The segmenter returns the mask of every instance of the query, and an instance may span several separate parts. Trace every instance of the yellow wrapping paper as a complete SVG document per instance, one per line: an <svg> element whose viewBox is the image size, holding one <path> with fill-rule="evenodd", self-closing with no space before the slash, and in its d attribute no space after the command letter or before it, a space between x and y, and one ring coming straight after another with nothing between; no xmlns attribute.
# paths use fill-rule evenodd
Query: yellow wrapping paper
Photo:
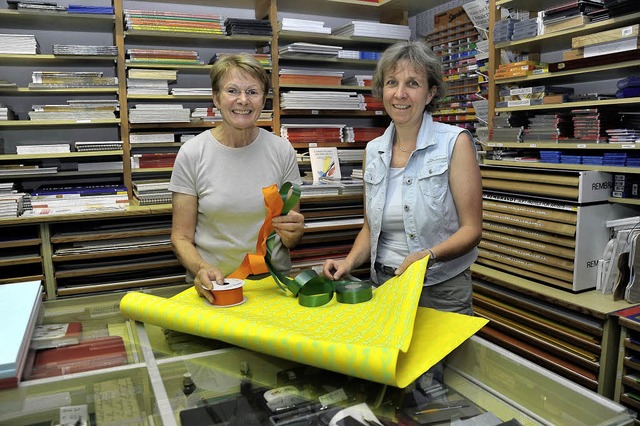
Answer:
<svg viewBox="0 0 640 426"><path fill-rule="evenodd" d="M121 301L120 309L125 317L178 331L219 340L255 351L392 386L405 387L485 325L486 319L417 307L426 268L426 260L416 262L402 275L394 278L374 291L371 301L357 304L341 304L334 299L326 305L311 308L300 306L294 297L279 288L271 277L256 281L247 280L244 289L245 303L231 307L213 307L192 288L186 290L168 299L137 292L128 293Z"/></svg>

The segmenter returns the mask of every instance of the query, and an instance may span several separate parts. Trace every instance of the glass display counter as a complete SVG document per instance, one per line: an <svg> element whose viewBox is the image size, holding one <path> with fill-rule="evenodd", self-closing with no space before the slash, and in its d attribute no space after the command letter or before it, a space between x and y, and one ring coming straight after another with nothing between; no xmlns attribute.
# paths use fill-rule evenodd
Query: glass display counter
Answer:
<svg viewBox="0 0 640 426"><path fill-rule="evenodd" d="M444 385L419 407L402 407L409 390L397 389L231 346L226 343L162 329L156 326L128 321L121 317L117 306L122 294L86 298L45 302L40 324L60 324L78 322L82 324L81 344L85 339L119 337L124 345L125 359L117 365L111 365L98 357L84 363L86 368L58 368L59 373L40 378L23 380L18 387L0 391L0 425L224 425L228 424L286 426L304 425L391 424L428 424L493 425L508 421L524 425L633 425L634 414L624 407L521 358L479 337L470 338L447 358ZM67 341L57 348L74 346ZM69 360L59 359L60 364L70 364Z"/></svg>

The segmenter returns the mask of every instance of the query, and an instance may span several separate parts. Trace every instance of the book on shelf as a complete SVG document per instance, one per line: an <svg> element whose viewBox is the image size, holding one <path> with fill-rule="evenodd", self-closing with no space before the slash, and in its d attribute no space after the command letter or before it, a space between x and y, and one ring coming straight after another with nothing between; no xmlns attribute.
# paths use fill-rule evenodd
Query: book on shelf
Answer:
<svg viewBox="0 0 640 426"><path fill-rule="evenodd" d="M341 174L337 147L317 148L319 147L309 147L309 153L313 178L313 182L319 182L321 178L325 177L340 178Z"/></svg>
<svg viewBox="0 0 640 426"><path fill-rule="evenodd" d="M0 338L3 348L0 352L0 389L17 386L25 369L29 346L37 320L43 296L41 281L31 281L27 282L19 282L0 285L0 317L4 325L0 330Z"/></svg>
<svg viewBox="0 0 640 426"><path fill-rule="evenodd" d="M129 143L175 143L175 135L172 133L131 133L129 136Z"/></svg>

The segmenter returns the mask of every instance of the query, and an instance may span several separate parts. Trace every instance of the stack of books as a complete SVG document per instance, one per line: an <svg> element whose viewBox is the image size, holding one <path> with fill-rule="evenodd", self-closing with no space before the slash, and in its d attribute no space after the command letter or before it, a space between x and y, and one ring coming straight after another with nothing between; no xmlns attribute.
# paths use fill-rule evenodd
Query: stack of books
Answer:
<svg viewBox="0 0 640 426"><path fill-rule="evenodd" d="M575 109L571 110L574 129L574 138L584 142L588 141L596 143L600 143L607 142L607 136L606 129L612 128L615 122L616 116L612 114L610 110L598 108L586 108L582 109Z"/></svg>
<svg viewBox="0 0 640 426"><path fill-rule="evenodd" d="M558 113L538 114L529 118L529 126L523 131L522 136L523 142L557 142L570 141L573 137L573 123L571 114L559 112Z"/></svg>
<svg viewBox="0 0 640 426"><path fill-rule="evenodd" d="M146 180L134 181L132 182L133 188L133 195L132 204L137 205L171 204L172 200L172 193L168 190L169 184L169 180L161 179L156 179L154 180Z"/></svg>
<svg viewBox="0 0 640 426"><path fill-rule="evenodd" d="M322 124L281 124L281 136L293 143L301 143L299 142L312 143L324 142L333 143L339 143L343 142L343 131L344 125Z"/></svg>
<svg viewBox="0 0 640 426"><path fill-rule="evenodd" d="M153 153L133 154L131 157L131 169L157 168L169 168L173 167L178 152L159 152L157 153Z"/></svg>
<svg viewBox="0 0 640 426"><path fill-rule="evenodd" d="M409 40L411 37L411 28L407 25L402 25L363 21L351 21L351 22L333 29L332 35L344 36L367 37L383 38L388 39Z"/></svg>
<svg viewBox="0 0 640 426"><path fill-rule="evenodd" d="M364 149L354 149L350 148L346 149L342 149L338 148L338 156L340 163L362 163L364 159Z"/></svg>
<svg viewBox="0 0 640 426"><path fill-rule="evenodd" d="M28 84L28 87L33 89L52 88L117 88L118 82L117 77L104 76L103 71L32 71L32 82Z"/></svg>
<svg viewBox="0 0 640 426"><path fill-rule="evenodd" d="M134 95L167 95L169 92L169 81L163 79L127 78L127 79L127 94Z"/></svg>
<svg viewBox="0 0 640 426"><path fill-rule="evenodd" d="M191 112L189 108L186 108L179 104L138 104L129 110L129 123L160 123L183 122L190 122L190 116Z"/></svg>
<svg viewBox="0 0 640 426"><path fill-rule="evenodd" d="M282 31L307 32L312 33L327 34L331 34L331 27L325 27L325 23L322 21L303 19L286 18L282 18L278 23L278 29Z"/></svg>
<svg viewBox="0 0 640 426"><path fill-rule="evenodd" d="M12 120L16 119L16 116L12 109L0 103L0 121Z"/></svg>
<svg viewBox="0 0 640 426"><path fill-rule="evenodd" d="M147 64L168 64L191 65L204 65L204 62L200 60L198 52L193 50L163 49L129 48L131 49L127 49L127 63L136 64L142 63Z"/></svg>
<svg viewBox="0 0 640 426"><path fill-rule="evenodd" d="M116 118L116 112L120 109L117 101L100 102L88 101L84 102L80 100L71 103L58 105L51 104L47 105L32 105L32 111L28 112L28 115L31 120L73 120L77 121L84 120L107 120Z"/></svg>
<svg viewBox="0 0 640 426"><path fill-rule="evenodd" d="M314 55L324 57L337 57L339 52L343 48L339 46L324 45L301 42L296 42L279 48L279 55L282 57L300 57L298 56L306 57L309 55Z"/></svg>
<svg viewBox="0 0 640 426"><path fill-rule="evenodd" d="M125 186L113 184L114 185L91 185L70 187L60 186L41 186L35 189L31 194L31 203L32 209L28 214L38 215L61 214L80 213L93 211L116 210L120 210L126 208L129 204L128 191Z"/></svg>
<svg viewBox="0 0 640 426"><path fill-rule="evenodd" d="M220 122L223 118L218 108L212 107L197 107L192 110L191 114L191 118L196 120L200 120L212 122Z"/></svg>
<svg viewBox="0 0 640 426"><path fill-rule="evenodd" d="M342 79L342 84L345 85L359 86L370 87L372 84L373 75L362 75L356 74L356 75L348 77Z"/></svg>
<svg viewBox="0 0 640 426"><path fill-rule="evenodd" d="M123 141L77 141L73 143L76 152L109 151L121 151L123 148Z"/></svg>
<svg viewBox="0 0 640 426"><path fill-rule="evenodd" d="M344 138L345 142L352 142L361 143L368 142L382 135L386 129L382 127L351 127L347 126L344 130Z"/></svg>
<svg viewBox="0 0 640 426"><path fill-rule="evenodd" d="M294 69L284 68L279 70L279 80L281 85L292 84L323 85L341 85L344 72L338 71L315 70L303 69Z"/></svg>
<svg viewBox="0 0 640 426"><path fill-rule="evenodd" d="M365 110L365 104L363 95L353 92L315 91L290 91L281 93L281 109L300 109L323 110Z"/></svg>
<svg viewBox="0 0 640 426"><path fill-rule="evenodd" d="M557 86L541 86L519 87L512 87L505 85L499 91L500 100L496 103L496 107L512 107L562 103L568 101L568 95L573 94L575 90L571 87Z"/></svg>
<svg viewBox="0 0 640 426"><path fill-rule="evenodd" d="M130 144L143 144L166 143L175 143L175 134L168 132L170 133L131 133L129 136L129 140Z"/></svg>
<svg viewBox="0 0 640 426"><path fill-rule="evenodd" d="M364 109L368 111L384 111L384 105L381 99L377 98L370 94L361 94L364 101Z"/></svg>
<svg viewBox="0 0 640 426"><path fill-rule="evenodd" d="M0 218L13 218L20 217L30 205L28 201L29 194L12 189L10 190L0 190Z"/></svg>
<svg viewBox="0 0 640 426"><path fill-rule="evenodd" d="M135 68L134 68L127 69L127 74L128 78L135 79L144 79L161 80L165 80L171 83L177 80L178 70L162 69Z"/></svg>
<svg viewBox="0 0 640 426"><path fill-rule="evenodd" d="M160 11L146 10L126 9L124 11L125 25L127 30L152 31L179 32L189 32L211 34L218 34L222 35L226 33L223 16L216 14L188 13L184 12Z"/></svg>
<svg viewBox="0 0 640 426"><path fill-rule="evenodd" d="M53 55L77 55L100 56L117 56L118 52L116 46L108 45L67 45L55 44L53 47Z"/></svg>
<svg viewBox="0 0 640 426"><path fill-rule="evenodd" d="M226 30L226 34L230 36L235 35L245 35L268 36L272 36L272 29L270 21L266 19L265 20L233 18L227 18L224 22Z"/></svg>

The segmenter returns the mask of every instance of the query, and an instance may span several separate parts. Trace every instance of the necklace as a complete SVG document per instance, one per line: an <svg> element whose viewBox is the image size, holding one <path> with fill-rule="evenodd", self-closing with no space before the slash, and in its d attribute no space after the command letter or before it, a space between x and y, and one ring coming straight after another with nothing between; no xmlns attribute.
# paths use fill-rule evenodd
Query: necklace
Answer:
<svg viewBox="0 0 640 426"><path fill-rule="evenodd" d="M411 151L405 148L397 141L396 140L396 145L400 150L401 151L405 153L407 153L411 152Z"/></svg>

